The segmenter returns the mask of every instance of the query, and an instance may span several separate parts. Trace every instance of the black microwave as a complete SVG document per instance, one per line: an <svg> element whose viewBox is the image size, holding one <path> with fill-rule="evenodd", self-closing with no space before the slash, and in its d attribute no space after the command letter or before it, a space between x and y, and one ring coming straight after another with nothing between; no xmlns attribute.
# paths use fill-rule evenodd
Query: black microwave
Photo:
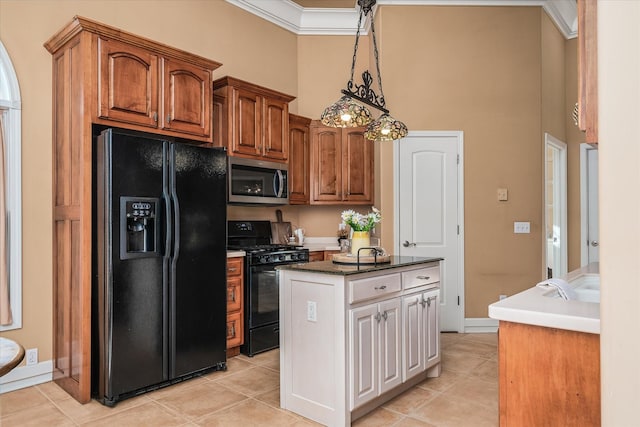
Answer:
<svg viewBox="0 0 640 427"><path fill-rule="evenodd" d="M288 204L288 169L286 164L259 160L235 157L230 156L228 172L229 182L229 194L228 201L232 204L266 204L277 205Z"/></svg>

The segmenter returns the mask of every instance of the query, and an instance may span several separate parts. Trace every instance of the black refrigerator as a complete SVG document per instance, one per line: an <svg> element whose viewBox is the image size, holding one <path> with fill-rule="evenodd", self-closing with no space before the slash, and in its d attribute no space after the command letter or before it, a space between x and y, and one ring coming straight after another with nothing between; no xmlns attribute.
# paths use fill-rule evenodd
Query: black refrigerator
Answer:
<svg viewBox="0 0 640 427"><path fill-rule="evenodd" d="M210 371L226 369L226 208L227 158L225 149L209 148L136 132L110 128L94 132L93 250L92 319L93 336L92 355L92 389L95 399L110 407L120 400Z"/></svg>

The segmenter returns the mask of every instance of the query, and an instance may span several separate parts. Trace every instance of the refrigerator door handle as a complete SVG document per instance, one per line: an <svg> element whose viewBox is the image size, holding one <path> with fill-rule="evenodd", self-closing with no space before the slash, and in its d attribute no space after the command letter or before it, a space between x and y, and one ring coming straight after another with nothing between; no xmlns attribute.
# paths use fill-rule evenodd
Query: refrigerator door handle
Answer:
<svg viewBox="0 0 640 427"><path fill-rule="evenodd" d="M162 197L165 208L165 244L164 257L167 258L171 256L172 244L172 227L171 204L170 193L169 195L170 181L169 172L167 168L164 168L163 175L163 182ZM169 165L169 154L167 144L168 143L164 142L163 153L163 165Z"/></svg>
<svg viewBox="0 0 640 427"><path fill-rule="evenodd" d="M180 246L180 214L179 201L176 189L176 164L175 145L171 143L170 150L169 168L170 182L170 189L173 208L174 227L173 240L174 241L173 248L172 262L175 267L175 265L179 256Z"/></svg>

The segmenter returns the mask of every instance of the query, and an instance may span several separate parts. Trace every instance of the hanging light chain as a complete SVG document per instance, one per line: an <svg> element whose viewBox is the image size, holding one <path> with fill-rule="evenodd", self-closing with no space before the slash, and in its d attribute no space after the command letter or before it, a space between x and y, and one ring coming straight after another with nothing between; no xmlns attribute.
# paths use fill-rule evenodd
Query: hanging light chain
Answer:
<svg viewBox="0 0 640 427"><path fill-rule="evenodd" d="M383 92L381 75L379 63L379 56L376 39L374 24L374 18L372 15L371 20L371 28L373 41L374 51L374 56L376 67L377 76L378 84L380 91L379 102L384 108L386 104Z"/></svg>
<svg viewBox="0 0 640 427"><path fill-rule="evenodd" d="M350 76L348 86L353 86L353 83L355 67L356 61L359 42L361 22L362 22L363 12L361 11L359 15L359 17L356 35L354 47Z"/></svg>

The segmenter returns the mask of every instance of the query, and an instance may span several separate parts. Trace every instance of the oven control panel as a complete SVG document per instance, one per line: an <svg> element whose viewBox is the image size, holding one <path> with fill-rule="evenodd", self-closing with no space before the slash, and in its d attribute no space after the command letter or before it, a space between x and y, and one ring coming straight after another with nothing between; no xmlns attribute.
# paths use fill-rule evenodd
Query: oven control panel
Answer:
<svg viewBox="0 0 640 427"><path fill-rule="evenodd" d="M253 265L258 264L278 264L296 262L308 262L309 255L307 250L299 250L301 251L280 252L268 253L256 254L251 257L251 262Z"/></svg>

